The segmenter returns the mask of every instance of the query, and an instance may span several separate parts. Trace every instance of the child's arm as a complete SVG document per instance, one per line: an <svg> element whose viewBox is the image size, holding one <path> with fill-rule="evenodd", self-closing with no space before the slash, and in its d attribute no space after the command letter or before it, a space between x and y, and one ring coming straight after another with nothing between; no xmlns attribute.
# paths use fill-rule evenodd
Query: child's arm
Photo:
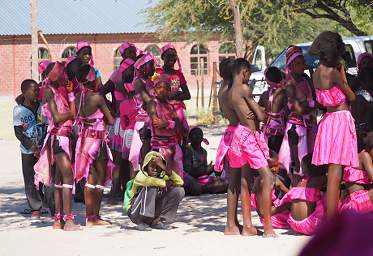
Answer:
<svg viewBox="0 0 373 256"><path fill-rule="evenodd" d="M171 95L170 100L176 100L180 101L189 100L191 99L191 95L185 79L183 74L180 71L179 75L180 81L180 87L181 91L179 91L173 95Z"/></svg>
<svg viewBox="0 0 373 256"><path fill-rule="evenodd" d="M134 182L135 183L140 186L147 187L157 187L162 188L166 187L166 181L162 179L154 177L151 177L145 174L144 173L143 171L139 171L136 176Z"/></svg>
<svg viewBox="0 0 373 256"><path fill-rule="evenodd" d="M157 114L156 107L156 103L154 100L150 100L147 104L147 111L149 115L152 120L152 123L156 128L163 129L167 128L170 124L167 120L160 119Z"/></svg>
<svg viewBox="0 0 373 256"><path fill-rule="evenodd" d="M251 89L247 88L247 92L249 93L244 93L244 95L243 96L246 102L254 113L257 118L258 121L262 122L266 119L266 115L264 111L253 98Z"/></svg>
<svg viewBox="0 0 373 256"><path fill-rule="evenodd" d="M110 112L110 111L106 104L105 100L103 96L99 94L98 94L94 96L96 99L97 100L99 109L102 111L106 119L107 123L107 124L112 125L114 124L114 119Z"/></svg>
<svg viewBox="0 0 373 256"><path fill-rule="evenodd" d="M72 120L74 117L73 113L70 111L66 113L60 113L58 112L56 104L54 100L53 93L48 89L46 89L44 94L45 100L48 104L49 109L51 113L53 120L55 123L59 123L64 122L68 120Z"/></svg>
<svg viewBox="0 0 373 256"><path fill-rule="evenodd" d="M275 184L276 188L277 188L282 192L286 194L289 190L280 179L276 176L275 177Z"/></svg>
<svg viewBox="0 0 373 256"><path fill-rule="evenodd" d="M356 96L350 87L347 82L344 66L342 65L340 65L339 71L336 69L333 70L331 74L331 82L334 84L338 85L344 93L349 101L351 102L356 100Z"/></svg>
<svg viewBox="0 0 373 256"><path fill-rule="evenodd" d="M367 173L373 183L373 162L371 157L369 153L367 152L363 152L362 154L361 152L361 156L363 167L363 168Z"/></svg>
<svg viewBox="0 0 373 256"><path fill-rule="evenodd" d="M143 101L146 105L151 101L151 98L147 91L145 87L145 84L139 79L138 79L134 82L135 92L138 93L139 93Z"/></svg>
<svg viewBox="0 0 373 256"><path fill-rule="evenodd" d="M270 214L274 215L278 213L280 213L287 210L290 210L291 203L286 203L288 204L284 204L277 207L273 207L272 209L272 213Z"/></svg>

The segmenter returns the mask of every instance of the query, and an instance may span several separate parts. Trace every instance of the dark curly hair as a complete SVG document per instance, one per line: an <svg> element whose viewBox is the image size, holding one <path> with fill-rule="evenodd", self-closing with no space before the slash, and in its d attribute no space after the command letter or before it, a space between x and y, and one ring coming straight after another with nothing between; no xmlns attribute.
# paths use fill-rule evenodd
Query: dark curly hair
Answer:
<svg viewBox="0 0 373 256"><path fill-rule="evenodd" d="M327 66L335 67L339 64L339 60L345 52L345 45L341 37L338 33L329 31L325 31L320 33L313 42L308 51L310 55L314 56L318 56L320 58L320 62Z"/></svg>
<svg viewBox="0 0 373 256"><path fill-rule="evenodd" d="M219 73L221 77L225 80L232 81L233 79L232 74L232 70L234 62L234 59L230 58L224 58L219 64Z"/></svg>

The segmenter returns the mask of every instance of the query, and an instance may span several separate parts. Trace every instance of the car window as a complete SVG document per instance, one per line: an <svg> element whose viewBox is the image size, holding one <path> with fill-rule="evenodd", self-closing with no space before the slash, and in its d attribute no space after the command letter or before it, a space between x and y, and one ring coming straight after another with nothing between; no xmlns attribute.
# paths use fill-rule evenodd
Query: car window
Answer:
<svg viewBox="0 0 373 256"><path fill-rule="evenodd" d="M344 55L342 57L345 63L345 66L349 68L357 67L356 66L356 60L354 52L352 46L350 44L346 44L345 47L346 50Z"/></svg>
<svg viewBox="0 0 373 256"><path fill-rule="evenodd" d="M369 40L371 41L365 41L364 44L367 52L371 53L372 55L373 53L373 40Z"/></svg>
<svg viewBox="0 0 373 256"><path fill-rule="evenodd" d="M300 46L304 55L306 65L311 67L315 69L318 64L318 59L315 57L311 56L308 54L308 50L310 46ZM273 66L277 67L281 69L285 69L286 61L286 49L285 49L278 55L272 63L271 66Z"/></svg>

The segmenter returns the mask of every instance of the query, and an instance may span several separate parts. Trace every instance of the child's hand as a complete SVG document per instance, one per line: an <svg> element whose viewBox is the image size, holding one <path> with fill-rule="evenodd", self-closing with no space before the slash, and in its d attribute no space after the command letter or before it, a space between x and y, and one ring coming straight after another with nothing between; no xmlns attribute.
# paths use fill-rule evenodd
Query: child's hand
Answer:
<svg viewBox="0 0 373 256"><path fill-rule="evenodd" d="M153 125L157 128L159 129L163 129L167 127L168 125L168 121L161 119L157 117L154 117L152 121L153 121Z"/></svg>

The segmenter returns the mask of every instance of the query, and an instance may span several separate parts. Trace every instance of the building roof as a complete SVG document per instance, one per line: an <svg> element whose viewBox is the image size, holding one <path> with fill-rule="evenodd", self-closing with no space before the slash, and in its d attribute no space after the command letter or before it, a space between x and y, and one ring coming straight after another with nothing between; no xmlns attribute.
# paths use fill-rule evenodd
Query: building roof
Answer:
<svg viewBox="0 0 373 256"><path fill-rule="evenodd" d="M90 34L113 33L143 33L154 32L155 29L146 24L146 16L143 11L158 1L156 0L38 0L38 30L40 30L45 34ZM30 0L18 0L14 1L4 0L0 0L1 6L0 31L0 35L31 35L31 9Z"/></svg>

